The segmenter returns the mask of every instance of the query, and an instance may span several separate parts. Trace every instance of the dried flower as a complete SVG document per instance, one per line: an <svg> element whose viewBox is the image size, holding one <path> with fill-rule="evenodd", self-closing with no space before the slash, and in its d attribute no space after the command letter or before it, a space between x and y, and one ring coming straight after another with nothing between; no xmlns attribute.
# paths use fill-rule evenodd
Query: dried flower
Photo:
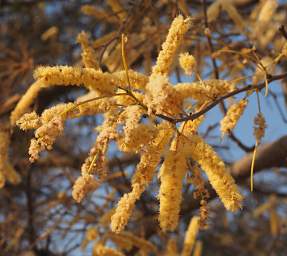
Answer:
<svg viewBox="0 0 287 256"><path fill-rule="evenodd" d="M266 126L266 122L264 117L262 113L260 111L256 116L254 120L254 135L258 144L260 143L262 138L264 137Z"/></svg>

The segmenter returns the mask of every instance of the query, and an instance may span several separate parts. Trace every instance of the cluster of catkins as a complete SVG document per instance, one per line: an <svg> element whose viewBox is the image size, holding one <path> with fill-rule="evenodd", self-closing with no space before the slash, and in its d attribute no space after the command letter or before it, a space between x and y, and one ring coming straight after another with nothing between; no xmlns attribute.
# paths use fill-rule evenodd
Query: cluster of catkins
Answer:
<svg viewBox="0 0 287 256"><path fill-rule="evenodd" d="M131 182L131 191L123 195L119 202L111 219L111 229L115 232L121 232L126 226L135 206L136 202L147 188L154 177L158 166L160 183L159 196L159 222L163 231L172 231L177 227L182 199L182 187L189 168L188 161L192 160L197 165L194 183L202 189L202 182L198 181L202 177L197 173L202 169L227 210L236 211L241 207L242 197L232 177L226 168L223 162L213 149L198 135L197 130L200 124L205 119L203 115L196 119L183 122L178 126L172 120L188 116L186 105L192 99L192 111L197 110L221 96L234 90L234 85L228 81L214 79L190 83L180 83L173 85L169 80L169 75L181 44L191 24L191 19L178 16L173 21L161 50L149 76L130 70L117 71L112 73L101 71L94 55L94 49L89 43L89 37L83 32L79 35L78 40L83 49L82 58L84 67L57 66L51 67L38 67L34 73L35 82L22 98L11 115L11 125L17 124L22 130L35 129L35 137L31 142L29 152L31 161L37 160L42 151L51 149L57 137L63 133L65 120L87 115L103 114L104 120L101 126L97 127L98 135L81 170L81 175L75 182L72 193L75 200L80 202L88 192L95 190L107 178L108 172L107 163L108 159L107 152L111 141L115 141L122 152L135 153L140 156L140 160L135 169ZM84 86L90 91L73 103L60 104L46 110L40 115L34 112L26 113L42 88L62 85ZM222 129L223 133L233 128L247 102L244 100L239 102L239 106L234 107L235 111L229 111L226 118L222 122ZM180 54L179 62L185 73L191 74L196 64L193 56L188 53ZM104 250L100 245L98 251ZM142 122L145 115L147 121ZM191 226L197 225L197 220ZM124 129L117 129L120 125ZM162 157L164 162L160 165ZM186 252L190 251L187 246Z"/></svg>

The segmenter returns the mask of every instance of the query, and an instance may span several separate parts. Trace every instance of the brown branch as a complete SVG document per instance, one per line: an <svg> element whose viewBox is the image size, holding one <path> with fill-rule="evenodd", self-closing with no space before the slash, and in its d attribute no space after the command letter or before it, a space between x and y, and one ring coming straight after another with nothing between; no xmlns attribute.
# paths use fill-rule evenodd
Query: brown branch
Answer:
<svg viewBox="0 0 287 256"><path fill-rule="evenodd" d="M210 51L210 54L213 67L213 71L215 79L219 79L219 72L217 63L216 58L215 58L213 53L214 51L214 47L212 42L211 33L209 27L207 13L207 7L206 0L204 0L202 1L203 7L204 19L205 29L204 33L207 39L209 51Z"/></svg>
<svg viewBox="0 0 287 256"><path fill-rule="evenodd" d="M184 121L193 120L199 117L207 112L217 105L223 100L244 92L254 90L260 90L264 88L265 86L265 82L255 85L250 84L245 87L238 89L226 94L210 103L208 106L203 109L193 114L188 116L189 117L178 118L172 119L174 118L163 116L163 117L161 116L163 115L159 116L168 121L171 119L173 120L173 123L184 122ZM269 76L268 81L268 83L272 83L274 81L282 79L287 77L287 72L279 75Z"/></svg>

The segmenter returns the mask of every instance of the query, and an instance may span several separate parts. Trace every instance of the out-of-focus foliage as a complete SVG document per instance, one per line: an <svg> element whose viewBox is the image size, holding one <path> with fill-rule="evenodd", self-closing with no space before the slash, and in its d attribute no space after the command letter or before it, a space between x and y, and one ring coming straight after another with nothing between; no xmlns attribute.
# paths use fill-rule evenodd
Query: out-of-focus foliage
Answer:
<svg viewBox="0 0 287 256"><path fill-rule="evenodd" d="M274 118L281 118L285 124L286 79L287 33L284 26L287 20L287 3L277 0L153 1L121 0L95 1L17 1L1 0L0 5L0 198L0 255L244 255L286 255L286 171L287 141L286 136L275 142L265 139L266 121L261 107L262 101L272 101L276 106ZM244 125L254 128L254 141L243 141L244 130L233 130L249 105L254 108L254 121ZM21 131L16 124L23 130L36 129L35 133ZM209 112L215 109L216 117L210 117ZM243 157L229 157L234 153ZM231 175L239 187L239 192Z"/></svg>

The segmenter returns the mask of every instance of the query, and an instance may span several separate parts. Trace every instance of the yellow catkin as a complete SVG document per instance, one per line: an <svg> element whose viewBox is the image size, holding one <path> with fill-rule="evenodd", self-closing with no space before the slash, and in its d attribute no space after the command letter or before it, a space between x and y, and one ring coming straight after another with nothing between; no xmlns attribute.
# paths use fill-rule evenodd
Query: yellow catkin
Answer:
<svg viewBox="0 0 287 256"><path fill-rule="evenodd" d="M184 143L182 137L179 135L173 142L169 151L166 156L162 165L160 169L160 179L161 183L160 187L159 198L160 203L159 218L160 226L163 231L173 231L177 227L182 197L182 193L183 179L185 176L187 169L186 157L184 153Z"/></svg>
<svg viewBox="0 0 287 256"><path fill-rule="evenodd" d="M34 110L33 112L24 114L21 118L17 120L16 124L20 129L25 131L31 129L36 129L40 127L41 126L41 122L40 118Z"/></svg>
<svg viewBox="0 0 287 256"><path fill-rule="evenodd" d="M165 146L171 138L173 132L169 124L165 122L162 123L157 126L158 131L157 134L153 140L146 147L141 154L141 158L136 168L135 174L132 179L132 191L124 195L120 200L117 206L115 214L111 217L111 227L112 231L118 233L122 231L126 225L131 215L135 205L135 203L140 197L153 178L156 167L160 161L160 158L163 152Z"/></svg>
<svg viewBox="0 0 287 256"><path fill-rule="evenodd" d="M86 232L86 238L88 241L95 240L99 235L97 229L94 227L89 227Z"/></svg>
<svg viewBox="0 0 287 256"><path fill-rule="evenodd" d="M8 126L3 125L3 127L0 127L0 188L4 187L6 180L7 180L12 184L16 185L17 184L21 181L21 178L14 168L10 163L8 157L8 151L10 143L10 134Z"/></svg>
<svg viewBox="0 0 287 256"><path fill-rule="evenodd" d="M166 248L165 253L164 255L169 256L175 256L179 255L177 246L177 242L175 238L170 238L167 243L167 244Z"/></svg>
<svg viewBox="0 0 287 256"><path fill-rule="evenodd" d="M40 79L33 83L22 97L11 114L10 118L10 122L13 127L15 125L17 120L25 113L27 112L30 106L36 98L38 95L41 89L41 88L44 84L42 80L43 79Z"/></svg>
<svg viewBox="0 0 287 256"><path fill-rule="evenodd" d="M153 75L150 80L147 86L147 92L144 99L144 103L147 105L149 114L154 112L158 114L173 115L177 115L181 112L182 102L180 96L170 83L168 82L168 78L162 75Z"/></svg>
<svg viewBox="0 0 287 256"><path fill-rule="evenodd" d="M54 143L57 137L62 134L62 133L64 129L64 120L60 117L55 117L49 122L44 124L36 130L35 135L35 139L32 139L30 145L29 149L30 161L33 162L39 158L39 153L45 150L51 150Z"/></svg>
<svg viewBox="0 0 287 256"><path fill-rule="evenodd" d="M209 22L211 22L217 19L220 13L221 5L219 0L214 1L211 5L210 4L207 10L207 17Z"/></svg>
<svg viewBox="0 0 287 256"><path fill-rule="evenodd" d="M91 5L83 5L81 8L81 12L82 12L86 15L91 16L99 20L104 20L108 22L109 23L118 23L118 19L112 15L111 15L104 10L101 9L95 6Z"/></svg>
<svg viewBox="0 0 287 256"><path fill-rule="evenodd" d="M112 233L114 232L109 232L107 235L107 239L109 239L113 241L117 246L118 247L122 250L128 250L126 251L132 250L130 249L134 246L133 245L129 240L124 237L121 236L122 231L120 234Z"/></svg>
<svg viewBox="0 0 287 256"><path fill-rule="evenodd" d="M136 235L129 232L122 232L117 236L119 236L126 241L127 241L132 245L147 253L154 253L157 251L156 247L152 243L148 241L143 238L136 236Z"/></svg>
<svg viewBox="0 0 287 256"><path fill-rule="evenodd" d="M21 177L18 173L10 163L8 160L5 164L4 169L4 171L5 179L11 183L11 184L16 185L20 183L21 181Z"/></svg>
<svg viewBox="0 0 287 256"><path fill-rule="evenodd" d="M235 7L232 3L231 1L227 0L220 0L221 5L223 9L227 12L229 16L234 22L238 28L242 31L245 29L245 24L244 20Z"/></svg>
<svg viewBox="0 0 287 256"><path fill-rule="evenodd" d="M112 31L114 32L111 32L107 34L106 34L99 38L93 41L92 46L96 49L102 46L107 44L117 37L118 33L117 31Z"/></svg>
<svg viewBox="0 0 287 256"><path fill-rule="evenodd" d="M243 113L248 103L248 101L247 99L243 99L236 103L231 106L228 110L224 118L221 120L220 124L221 128L220 126L222 136L233 130Z"/></svg>
<svg viewBox="0 0 287 256"><path fill-rule="evenodd" d="M276 0L266 0L260 12L258 17L258 21L261 26L266 24L272 19L274 12L275 12L278 5L278 1Z"/></svg>
<svg viewBox="0 0 287 256"><path fill-rule="evenodd" d="M101 244L98 243L97 245L96 243L93 249L93 256L124 256L124 254L119 251L115 249L106 247Z"/></svg>
<svg viewBox="0 0 287 256"><path fill-rule="evenodd" d="M233 178L228 171L227 171L223 162L212 148L212 147L205 143L201 137L195 135L188 139L191 143L189 149L190 154L192 158L200 164L202 168L205 172L210 183L213 187L227 210L234 211L240 209L243 198L238 189Z"/></svg>
<svg viewBox="0 0 287 256"><path fill-rule="evenodd" d="M179 93L182 99L191 98L196 99L194 100L204 101L216 99L216 98L232 91L236 88L234 86L231 82L224 80L211 79L209 80L205 80L204 82L184 83L180 83L174 86L175 90Z"/></svg>
<svg viewBox="0 0 287 256"><path fill-rule="evenodd" d="M197 234L199 230L199 218L198 216L194 216L191 220L189 224L188 228L186 232L185 237L183 248L181 256L187 256L191 255L192 250L195 243Z"/></svg>
<svg viewBox="0 0 287 256"><path fill-rule="evenodd" d="M72 196L76 202L80 202L88 193L95 190L99 186L99 182L98 182L94 179L93 175L89 175L88 174L78 177L73 186L72 195Z"/></svg>
<svg viewBox="0 0 287 256"><path fill-rule="evenodd" d="M34 72L34 79L41 79L43 82L45 87L50 86L62 85L67 86L73 85L80 86L84 86L87 88L97 90L103 93L112 94L115 90L117 85L113 78L111 74L102 72L91 68L83 68L64 66L56 66L52 67L38 67Z"/></svg>
<svg viewBox="0 0 287 256"><path fill-rule="evenodd" d="M137 199L136 190L135 192L131 192L123 195L123 196L118 203L115 214L111 217L111 230L114 232L119 233L123 230L127 223L131 215L135 205L135 203Z"/></svg>
<svg viewBox="0 0 287 256"><path fill-rule="evenodd" d="M40 121L36 120L36 125L38 121L39 123L35 132L35 139L32 139L29 150L30 157L30 161L33 162L39 158L39 153L45 150L51 150L54 143L57 137L61 135L64 129L65 120L72 114L67 111L73 107L74 107L74 103L68 103L66 104L59 104L50 108L45 110L40 117ZM36 118L36 117L33 113L27 117ZM24 125L21 121L21 118L19 122L20 127ZM25 128L31 128L30 126Z"/></svg>
<svg viewBox="0 0 287 256"><path fill-rule="evenodd" d="M126 152L137 152L143 147L151 140L155 133L155 127L151 123L145 124L140 123L141 118L144 113L144 109L138 105L131 105L126 107L125 111L121 114L120 119L123 119L123 122L125 122L124 129L123 127L124 134L117 142L121 151Z"/></svg>
<svg viewBox="0 0 287 256"><path fill-rule="evenodd" d="M6 179L5 180L5 176L3 172L1 170L0 172L0 189L4 187Z"/></svg>
<svg viewBox="0 0 287 256"><path fill-rule="evenodd" d="M275 209L270 209L270 232L273 237L277 237L280 231L280 218Z"/></svg>
<svg viewBox="0 0 287 256"><path fill-rule="evenodd" d="M202 241L196 241L194 251L193 256L201 256L202 252Z"/></svg>
<svg viewBox="0 0 287 256"><path fill-rule="evenodd" d="M181 67L187 75L191 75L193 72L196 64L196 60L195 60L194 56L188 53L181 53L179 57L179 63Z"/></svg>
<svg viewBox="0 0 287 256"><path fill-rule="evenodd" d="M56 36L59 32L59 31L58 27L54 26L51 27L44 32L41 36L41 40L44 41L45 41Z"/></svg>
<svg viewBox="0 0 287 256"><path fill-rule="evenodd" d="M159 220L161 228L165 231L172 231L177 227L182 197L182 193L183 179L185 177L187 170L187 156L186 145L189 149L189 142L185 136L187 135L191 136L196 133L199 126L203 119L203 116L199 118L192 121L191 120L181 125L179 131L181 132L177 136L173 141L170 148L160 169L160 178L161 182L159 195L160 205Z"/></svg>
<svg viewBox="0 0 287 256"><path fill-rule="evenodd" d="M2 188L5 184L5 163L7 162L8 156L8 149L10 140L9 137L9 132L5 129L4 128L0 130L0 188Z"/></svg>
<svg viewBox="0 0 287 256"><path fill-rule="evenodd" d="M125 21L127 13L126 15L126 13L121 4L118 0L107 0L107 4L111 7L112 11L116 14L115 15L119 17L121 21Z"/></svg>
<svg viewBox="0 0 287 256"><path fill-rule="evenodd" d="M115 105L116 103L115 98L109 97L102 97L101 99L101 95L99 92L95 91L91 91L86 94L82 96L77 98L74 111L75 115L70 114L72 118L73 117L77 117L77 115L81 116L88 115L93 115L110 111ZM76 113L79 112L78 114Z"/></svg>
<svg viewBox="0 0 287 256"><path fill-rule="evenodd" d="M139 89L145 89L146 86L148 82L148 77L143 74L137 72L133 70L128 70L128 74L131 85L132 88ZM119 84L119 87L127 88L126 76L126 72L124 71L118 71L114 73L113 74L114 78L117 79L117 83Z"/></svg>
<svg viewBox="0 0 287 256"><path fill-rule="evenodd" d="M167 76L169 73L177 51L182 41L185 34L190 27L191 23L191 19L190 18L184 19L183 16L179 15L174 19L172 23L165 41L162 46L162 49L159 54L155 65L152 70L152 75L156 74L163 75Z"/></svg>
<svg viewBox="0 0 287 256"><path fill-rule="evenodd" d="M42 124L45 124L51 121L53 118L58 117L60 116L61 118L66 119L72 117L76 114L77 114L77 111L73 112L72 110L74 109L75 105L74 103L61 103L44 110L43 113L41 115L40 120Z"/></svg>
<svg viewBox="0 0 287 256"><path fill-rule="evenodd" d="M97 59L97 57L95 51L90 45L89 41L89 37L87 33L83 31L77 36L77 42L81 44L82 51L81 53L82 61L84 65L84 67L89 68L99 69L99 65Z"/></svg>
<svg viewBox="0 0 287 256"><path fill-rule="evenodd" d="M82 175L91 174L97 174L100 180L101 179L105 178L107 174L107 168L106 163L107 165L106 154L108 149L109 141L117 137L116 129L117 113L114 109L104 114L105 119L101 127L97 128L100 132L93 147L91 149L88 157L85 161L81 168Z"/></svg>

